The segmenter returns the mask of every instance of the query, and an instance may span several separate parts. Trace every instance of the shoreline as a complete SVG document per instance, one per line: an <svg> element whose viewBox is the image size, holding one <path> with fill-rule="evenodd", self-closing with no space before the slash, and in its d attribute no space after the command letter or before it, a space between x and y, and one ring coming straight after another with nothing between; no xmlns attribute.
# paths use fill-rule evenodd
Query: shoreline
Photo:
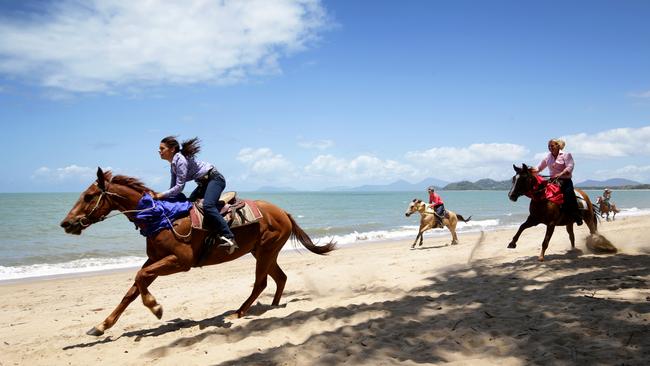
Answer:
<svg viewBox="0 0 650 366"><path fill-rule="evenodd" d="M0 279L0 287L7 285L24 282L46 281L55 280L61 278L69 278L84 277L128 271L137 271L146 259L146 255L143 250L142 257L142 261L136 264L125 267L98 269L81 270L77 271L14 278ZM521 223L506 224L490 227L479 226L475 227L470 227L464 230L456 229L459 236L475 235L481 232L489 233L516 230ZM389 243L398 241L408 242L414 240L417 230L412 235L406 236L399 236L392 238L371 239L367 240L360 240L349 243L339 243L339 248L363 245L378 245L384 243ZM425 240L429 239L436 240L450 236L450 231L446 228L441 229L436 229L425 232L424 236ZM623 215L619 215L618 220L629 218L644 217L650 217L650 212L646 213L643 209L639 215L633 211ZM283 249L281 253L288 253L296 250L288 242ZM419 220L413 220L414 226L418 226ZM607 222L603 219L599 222L599 226ZM30 266L29 264L24 266L17 266L18 268ZM323 241L329 237L319 238ZM123 258L131 258L134 256L126 256Z"/></svg>
<svg viewBox="0 0 650 366"><path fill-rule="evenodd" d="M507 230L459 235L460 245L450 246L450 236L425 238L424 245L410 250L412 239L344 246L324 257L303 250L280 253L278 262L288 278L280 306L270 306L276 286L272 279L244 318L232 318L232 314L250 294L254 276L254 259L249 254L234 261L159 278L149 288L165 311L160 321L136 298L116 324L98 338L84 333L104 319L115 308L133 282L135 271L121 270L117 272L0 285L0 333L4 364L106 364L145 365L211 364L329 365L424 364L498 364L502 366L536 364L643 364L650 353L650 267L650 218L643 216L602 223L598 230L620 248L617 255L593 255L584 250L583 242L589 231L583 226L576 229L576 251L570 251L566 230L556 230L543 263L536 260L545 230L541 225L524 231L515 250L505 248L515 230Z"/></svg>

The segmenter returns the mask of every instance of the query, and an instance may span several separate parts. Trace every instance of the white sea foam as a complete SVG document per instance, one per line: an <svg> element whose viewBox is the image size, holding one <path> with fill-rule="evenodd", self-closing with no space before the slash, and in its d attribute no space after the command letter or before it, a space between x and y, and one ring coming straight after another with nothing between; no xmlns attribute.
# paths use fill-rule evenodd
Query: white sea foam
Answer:
<svg viewBox="0 0 650 366"><path fill-rule="evenodd" d="M0 281L9 280L25 279L35 277L42 277L63 275L76 274L99 271L104 271L127 268L140 267L147 258L129 256L128 257L106 258L89 258L54 264L36 264L10 267L0 266Z"/></svg>
<svg viewBox="0 0 650 366"><path fill-rule="evenodd" d="M404 225L397 229L393 230L382 230L362 232L355 231L351 233L316 238L315 242L326 242L333 241L340 245L347 245L362 242L367 242L393 240L400 239L411 238L416 236L420 225ZM457 232L474 232L484 230L491 230L499 227L499 220L495 219L487 219L489 220L471 221L467 223L459 222L457 226ZM441 229L433 229L426 232L425 236L437 236L450 235L447 228Z"/></svg>

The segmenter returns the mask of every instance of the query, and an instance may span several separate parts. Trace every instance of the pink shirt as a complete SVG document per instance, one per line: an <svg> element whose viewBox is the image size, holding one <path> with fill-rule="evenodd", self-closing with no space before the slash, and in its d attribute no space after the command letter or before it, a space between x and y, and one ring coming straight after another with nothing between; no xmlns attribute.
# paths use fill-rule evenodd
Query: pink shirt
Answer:
<svg viewBox="0 0 650 366"><path fill-rule="evenodd" d="M434 192L430 192L429 195L429 203L434 205L435 206L440 205L438 204L443 204L443 200L442 199L439 195Z"/></svg>
<svg viewBox="0 0 650 366"><path fill-rule="evenodd" d="M555 177L566 178L571 179L574 166L574 161L571 154L567 153L559 152L556 159L550 152L545 159L541 161L537 169L540 172L548 166L551 177Z"/></svg>

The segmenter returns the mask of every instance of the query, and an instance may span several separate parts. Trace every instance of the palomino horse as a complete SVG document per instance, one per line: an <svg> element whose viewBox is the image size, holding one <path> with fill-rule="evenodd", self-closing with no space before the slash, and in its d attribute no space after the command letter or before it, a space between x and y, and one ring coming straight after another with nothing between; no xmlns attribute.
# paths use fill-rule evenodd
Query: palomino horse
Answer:
<svg viewBox="0 0 650 366"><path fill-rule="evenodd" d="M460 221L467 222L471 220L471 216L464 220L463 215L457 214L449 210L446 210L447 213L442 221L442 226L436 226L436 216L434 211L428 207L428 204L418 199L414 199L409 205L405 214L406 217L411 217L409 216L418 211L421 215L420 226L414 242L411 248L414 248L419 238L420 241L419 246L422 246L423 242L423 233L428 230L433 228L446 226L452 234L452 245L458 244L458 240L456 232L456 227L459 219Z"/></svg>
<svg viewBox="0 0 650 366"><path fill-rule="evenodd" d="M545 235L539 257L539 261L544 261L544 254L547 248L556 226L565 226L568 233L571 244L571 248L575 250L575 239L573 230L574 218L568 215L561 210L559 205L545 199L544 192L545 186L538 187L537 178L524 163L521 168L512 165L516 173L512 180L512 186L508 194L509 200L516 201L521 195L526 195L531 197L529 209L529 215L525 222L520 226L517 232L509 244L507 248L516 248L516 243L522 232L529 227L535 226L541 223L547 226ZM576 192L580 194L580 198L586 203L586 210L582 211L584 222L587 226L591 234L597 234L597 221L592 204L586 193L576 188ZM613 252L617 251L614 247ZM602 249L606 251L609 249Z"/></svg>
<svg viewBox="0 0 650 366"><path fill-rule="evenodd" d="M127 306L140 294L144 304L159 320L162 316L162 307L148 290L149 285L159 276L169 275L189 270L193 267L217 264L233 260L250 252L256 259L255 280L251 294L236 312L237 317L243 317L250 307L267 285L267 275L277 283L272 305L278 305L286 282L287 277L277 263L277 257L281 249L290 237L296 239L311 252L323 255L335 249L335 243L331 242L322 246L316 246L289 214L273 204L263 201L255 201L263 216L258 223L237 227L233 229L239 248L230 255L225 248L215 247L205 255L201 255L205 232L196 230L189 240L183 240L179 235L184 235L192 230L189 216L178 220L174 223L174 230L163 230L146 240L146 250L148 258L137 273L133 284L114 311L102 322L88 331L89 335L99 336L114 325ZM106 218L111 211L118 210L126 215L133 222L136 205L144 193L150 190L136 179L120 175L112 176L110 172L105 173L98 168L96 181L85 190L61 224L67 233L79 235L85 228Z"/></svg>
<svg viewBox="0 0 650 366"><path fill-rule="evenodd" d="M596 204L598 205L600 213L600 217L602 218L604 213L606 216L606 221L610 221L609 217L610 211L613 215L611 220L615 220L615 218L616 214L620 212L620 211L613 202L608 206L600 195L597 199Z"/></svg>

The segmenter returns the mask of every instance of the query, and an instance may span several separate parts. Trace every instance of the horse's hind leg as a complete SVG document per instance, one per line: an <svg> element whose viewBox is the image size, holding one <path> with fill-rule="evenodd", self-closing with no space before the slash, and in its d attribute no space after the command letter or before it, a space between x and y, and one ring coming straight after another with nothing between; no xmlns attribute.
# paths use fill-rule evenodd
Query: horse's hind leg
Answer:
<svg viewBox="0 0 650 366"><path fill-rule="evenodd" d="M276 291L273 300L272 305L275 306L279 305L280 300L286 283L287 277L286 275L279 266L277 262L270 268L269 275L272 277L276 284Z"/></svg>
<svg viewBox="0 0 650 366"><path fill-rule="evenodd" d="M573 249L575 249L575 237L573 229L573 224L568 224L567 226L566 224L566 229L569 236L570 241L572 250Z"/></svg>
<svg viewBox="0 0 650 366"><path fill-rule="evenodd" d="M276 261L278 252L274 253L267 252L265 253L257 253L256 258L255 282L251 294L236 312L238 318L240 318L244 316L253 303L267 286L267 279L270 269L273 265L277 265ZM278 296L277 291L276 292L276 296Z"/></svg>

